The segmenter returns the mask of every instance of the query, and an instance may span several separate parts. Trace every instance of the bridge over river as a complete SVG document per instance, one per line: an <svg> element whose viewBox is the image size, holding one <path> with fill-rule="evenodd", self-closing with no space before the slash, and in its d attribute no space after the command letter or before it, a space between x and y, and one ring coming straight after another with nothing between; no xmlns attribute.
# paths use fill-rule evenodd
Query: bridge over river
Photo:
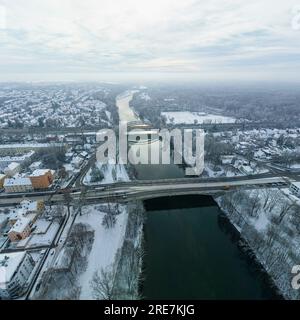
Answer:
<svg viewBox="0 0 300 320"><path fill-rule="evenodd" d="M109 184L103 184L66 189L61 189L49 191L10 194L2 193L0 199L1 205L18 204L22 199L27 198L33 200L42 200L53 203L61 203L84 200L85 203L102 202L125 202L137 199L142 200L166 196L187 195L195 194L204 195L217 195L241 189L276 188L286 188L291 180L290 178L273 174L263 174L259 175L236 177L212 178L184 178L178 179L156 180L120 182Z"/></svg>

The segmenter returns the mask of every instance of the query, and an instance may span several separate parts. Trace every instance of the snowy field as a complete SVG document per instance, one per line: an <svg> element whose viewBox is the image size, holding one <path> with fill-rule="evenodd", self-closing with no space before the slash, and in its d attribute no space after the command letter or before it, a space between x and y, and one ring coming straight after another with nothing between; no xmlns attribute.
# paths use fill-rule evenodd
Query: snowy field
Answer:
<svg viewBox="0 0 300 320"><path fill-rule="evenodd" d="M76 223L83 223L88 225L95 231L95 236L92 248L87 258L88 260L87 270L79 277L79 284L81 287L80 299L90 300L93 299L93 293L90 284L94 274L96 272L111 266L115 263L116 254L119 248L121 248L124 241L128 214L125 206L120 206L121 214L117 216L117 220L115 226L111 229L106 229L102 224L102 220L105 214L98 208L97 210L97 205L92 206L83 207L83 215L76 218Z"/></svg>
<svg viewBox="0 0 300 320"><path fill-rule="evenodd" d="M196 120L198 122L197 123L201 124L206 123L235 123L236 119L229 117L217 115L201 113L189 112L162 112L161 115L166 118L167 124L194 124Z"/></svg>

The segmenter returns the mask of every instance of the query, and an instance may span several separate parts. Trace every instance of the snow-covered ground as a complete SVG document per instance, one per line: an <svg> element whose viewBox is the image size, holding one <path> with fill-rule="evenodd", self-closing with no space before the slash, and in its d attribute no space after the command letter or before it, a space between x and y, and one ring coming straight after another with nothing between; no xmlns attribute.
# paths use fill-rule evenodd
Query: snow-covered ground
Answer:
<svg viewBox="0 0 300 320"><path fill-rule="evenodd" d="M92 206L83 207L83 215L76 218L76 223L83 223L89 225L95 232L93 245L88 257L88 263L86 271L79 277L79 284L81 287L80 299L86 299L90 300L93 299L93 293L90 284L94 274L96 272L111 266L115 261L117 251L123 245L127 221L127 211L125 206L120 206L121 214L117 216L117 220L115 226L111 229L106 229L102 224L102 220L105 214L106 213L101 212L101 208L97 209L97 205Z"/></svg>
<svg viewBox="0 0 300 320"><path fill-rule="evenodd" d="M124 165L118 165L120 164L114 165L109 165L111 164L105 165L100 164L102 163L97 162L96 165L103 173L104 174L104 178L101 182L97 182L96 184L100 184L98 183L105 184L112 183L116 181L128 181L130 180ZM92 169L90 169L87 173L83 181L84 184L88 185L92 185L91 178L91 173Z"/></svg>
<svg viewBox="0 0 300 320"><path fill-rule="evenodd" d="M194 124L196 120L198 122L197 123L201 124L206 123L235 123L236 119L229 117L218 115L209 114L192 112L162 112L161 115L165 117L167 121L168 124Z"/></svg>
<svg viewBox="0 0 300 320"><path fill-rule="evenodd" d="M299 164L295 164L291 165L291 168L294 169L300 169L300 164L298 163Z"/></svg>
<svg viewBox="0 0 300 320"><path fill-rule="evenodd" d="M300 202L297 198L290 194L289 189L258 189L260 190L240 191L226 194L215 199L220 207L226 214L253 252L273 280L283 296L288 299L300 299L299 293L291 287L291 271L294 265L298 265L300 256L299 214Z"/></svg>

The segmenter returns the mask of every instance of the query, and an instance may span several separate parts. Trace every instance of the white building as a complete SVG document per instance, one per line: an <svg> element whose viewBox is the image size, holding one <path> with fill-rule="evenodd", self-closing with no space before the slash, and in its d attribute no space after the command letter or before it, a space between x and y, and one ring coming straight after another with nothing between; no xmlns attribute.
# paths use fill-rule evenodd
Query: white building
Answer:
<svg viewBox="0 0 300 320"><path fill-rule="evenodd" d="M0 299L9 299L16 298L20 296L24 293L25 286L27 281L31 274L35 264L29 253L24 252L16 252L12 253L0 254Z"/></svg>
<svg viewBox="0 0 300 320"><path fill-rule="evenodd" d="M33 188L31 180L28 178L16 177L14 178L9 178L5 179L4 184L4 186L5 192L9 193L13 193L24 192L33 191Z"/></svg>
<svg viewBox="0 0 300 320"><path fill-rule="evenodd" d="M250 166L246 165L242 165L242 167L241 165L239 169L243 174L248 175L252 175L254 172L252 168Z"/></svg>
<svg viewBox="0 0 300 320"><path fill-rule="evenodd" d="M234 156L221 156L221 160L223 165L232 164L234 159Z"/></svg>
<svg viewBox="0 0 300 320"><path fill-rule="evenodd" d="M4 170L10 163L15 162L20 164L28 160L30 160L35 153L34 151L31 151L21 156L5 156L1 157L0 155L0 170Z"/></svg>
<svg viewBox="0 0 300 320"><path fill-rule="evenodd" d="M14 162L10 163L4 170L4 172L8 177L12 177L16 174L20 172L21 166L20 164L16 162Z"/></svg>
<svg viewBox="0 0 300 320"><path fill-rule="evenodd" d="M35 171L33 170L41 169L42 165L42 162L41 161L38 161L34 162L29 166L30 170Z"/></svg>
<svg viewBox="0 0 300 320"><path fill-rule="evenodd" d="M300 182L292 182L290 186L290 191L295 195L299 197L300 197Z"/></svg>
<svg viewBox="0 0 300 320"><path fill-rule="evenodd" d="M44 209L44 205L43 201L34 201L24 200L20 203L20 207L12 210L9 216L9 222L12 227L16 222L24 217L26 217L30 218L31 222L34 223L37 219Z"/></svg>

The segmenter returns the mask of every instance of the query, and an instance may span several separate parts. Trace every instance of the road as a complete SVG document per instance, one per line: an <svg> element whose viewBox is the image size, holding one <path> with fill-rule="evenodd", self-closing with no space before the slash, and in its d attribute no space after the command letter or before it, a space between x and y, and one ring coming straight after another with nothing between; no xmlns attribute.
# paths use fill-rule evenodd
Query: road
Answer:
<svg viewBox="0 0 300 320"><path fill-rule="evenodd" d="M212 195L217 193L235 190L238 188L274 187L279 185L287 188L288 181L295 180L289 176L278 176L278 174L260 174L262 175L236 177L212 178L189 178L161 180L140 181L118 182L113 184L99 185L86 187L85 201L92 202L96 199L99 201L118 201L126 199L128 200L136 198L141 199L155 197L159 196L159 193L168 193L169 196L181 194L192 194L190 193ZM48 200L51 195L51 203L65 203L65 195L67 192L73 201L80 200L82 188L73 188L68 190L62 190L38 192L34 192L22 194L1 194L0 199L2 205L11 205L19 203L25 197L32 200Z"/></svg>
<svg viewBox="0 0 300 320"><path fill-rule="evenodd" d="M34 294L37 283L37 281L39 278L42 269L43 269L44 265L47 260L52 249L57 247L60 241L62 235L65 229L65 228L69 221L72 217L69 211L67 211L67 213L56 234L49 248L49 246L48 246L44 255L42 261L40 261L39 266L36 272L35 273L34 277L30 284L28 288L25 296L25 300L28 300L32 294ZM55 261L57 257L57 253L52 259L52 261ZM72 226L76 218L76 216L73 217Z"/></svg>

